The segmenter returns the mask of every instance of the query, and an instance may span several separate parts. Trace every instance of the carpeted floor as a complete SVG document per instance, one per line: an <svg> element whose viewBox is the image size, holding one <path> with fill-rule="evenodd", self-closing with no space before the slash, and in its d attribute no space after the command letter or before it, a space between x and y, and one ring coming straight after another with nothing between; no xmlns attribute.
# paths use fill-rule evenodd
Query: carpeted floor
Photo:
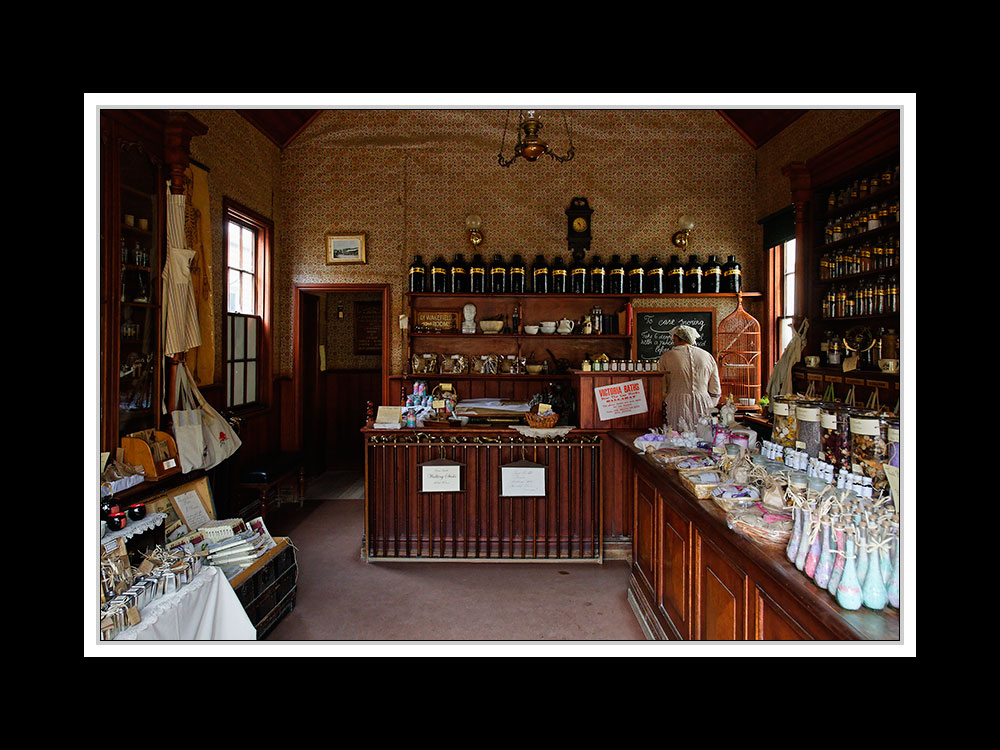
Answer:
<svg viewBox="0 0 1000 750"><path fill-rule="evenodd" d="M643 641L643 634L626 600L629 565L623 561L607 561L603 564L406 562L402 563L365 563L359 554L363 529L363 483L359 475L332 471L310 482L303 508L288 504L267 518L268 529L273 535L289 537L296 548L299 568L296 606L269 635L268 641L630 641Z"/></svg>

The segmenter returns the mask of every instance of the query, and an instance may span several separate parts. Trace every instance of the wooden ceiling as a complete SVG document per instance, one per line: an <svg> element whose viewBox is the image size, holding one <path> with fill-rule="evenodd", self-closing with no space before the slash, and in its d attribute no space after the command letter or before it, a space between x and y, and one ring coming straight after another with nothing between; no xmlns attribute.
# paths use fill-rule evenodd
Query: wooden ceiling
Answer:
<svg viewBox="0 0 1000 750"><path fill-rule="evenodd" d="M807 111L803 109L730 109L717 111L753 148L757 149L784 129ZM321 111L312 109L246 109L237 111L280 148L288 146L292 141Z"/></svg>

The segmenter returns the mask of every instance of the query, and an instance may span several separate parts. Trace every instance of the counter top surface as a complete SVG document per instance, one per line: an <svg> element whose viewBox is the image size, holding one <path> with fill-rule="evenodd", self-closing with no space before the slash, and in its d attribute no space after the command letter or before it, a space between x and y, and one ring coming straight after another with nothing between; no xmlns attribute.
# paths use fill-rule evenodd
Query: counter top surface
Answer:
<svg viewBox="0 0 1000 750"><path fill-rule="evenodd" d="M821 590L803 573L787 560L782 549L768 548L728 528L725 512L710 500L699 500L678 479L675 471L637 452L632 442L644 431L611 431L610 438L629 448L637 462L650 468L663 482L667 483L685 505L685 509L700 526L713 526L738 551L776 583L792 594L813 614L834 630L842 631L845 637L884 641L899 640L900 626L899 612L888 607L880 612L864 608L854 611L844 609L825 591Z"/></svg>

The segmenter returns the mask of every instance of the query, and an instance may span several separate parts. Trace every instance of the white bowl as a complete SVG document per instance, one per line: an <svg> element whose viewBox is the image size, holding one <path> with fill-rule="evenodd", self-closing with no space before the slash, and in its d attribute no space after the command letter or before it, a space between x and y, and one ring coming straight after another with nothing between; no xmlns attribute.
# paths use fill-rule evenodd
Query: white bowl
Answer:
<svg viewBox="0 0 1000 750"><path fill-rule="evenodd" d="M503 328L503 321L480 321L480 327L484 333L499 333Z"/></svg>
<svg viewBox="0 0 1000 750"><path fill-rule="evenodd" d="M556 330L554 326L548 327L550 326L542 326L539 331L543 334L553 334Z"/></svg>
<svg viewBox="0 0 1000 750"><path fill-rule="evenodd" d="M555 321L541 321L540 324L541 327L550 327L555 328L557 324Z"/></svg>
<svg viewBox="0 0 1000 750"><path fill-rule="evenodd" d="M535 325L525 325L523 330L527 334L532 335L537 334L539 330L539 326Z"/></svg>

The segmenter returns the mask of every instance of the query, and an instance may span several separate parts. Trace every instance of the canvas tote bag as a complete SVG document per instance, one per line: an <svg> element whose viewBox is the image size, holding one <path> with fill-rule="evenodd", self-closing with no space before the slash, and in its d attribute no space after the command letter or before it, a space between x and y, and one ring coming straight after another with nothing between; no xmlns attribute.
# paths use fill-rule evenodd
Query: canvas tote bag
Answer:
<svg viewBox="0 0 1000 750"><path fill-rule="evenodd" d="M234 429L205 399L196 386L186 363L182 363L182 369L189 388L194 397L201 408L201 425L205 450L204 462L201 467L206 470L211 469L233 454L240 447L241 442Z"/></svg>
<svg viewBox="0 0 1000 750"><path fill-rule="evenodd" d="M206 447L202 407L191 391L185 367L177 369L175 393L176 408L171 414L174 435L182 472L187 473L194 469L202 468L205 461Z"/></svg>

